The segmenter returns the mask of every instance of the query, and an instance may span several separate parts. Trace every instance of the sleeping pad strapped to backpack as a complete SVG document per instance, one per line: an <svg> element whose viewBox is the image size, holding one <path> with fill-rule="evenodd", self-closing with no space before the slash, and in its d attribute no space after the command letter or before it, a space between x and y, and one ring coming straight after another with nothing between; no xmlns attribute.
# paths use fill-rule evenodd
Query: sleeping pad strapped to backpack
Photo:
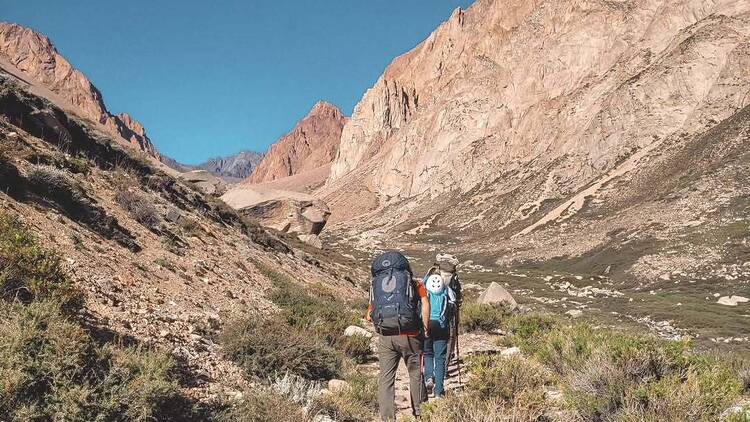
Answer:
<svg viewBox="0 0 750 422"><path fill-rule="evenodd" d="M372 306L371 317L376 330L380 335L398 335L404 332L417 332L421 327L418 309L418 302L409 262L400 252L388 251L377 257L373 262L371 268L372 277L370 293L370 302Z"/></svg>

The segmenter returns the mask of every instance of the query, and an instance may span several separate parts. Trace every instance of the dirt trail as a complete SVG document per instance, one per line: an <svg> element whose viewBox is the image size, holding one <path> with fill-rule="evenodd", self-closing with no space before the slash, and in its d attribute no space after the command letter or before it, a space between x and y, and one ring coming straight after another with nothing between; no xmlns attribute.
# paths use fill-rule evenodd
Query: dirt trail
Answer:
<svg viewBox="0 0 750 422"><path fill-rule="evenodd" d="M479 352L498 352L504 349L495 342L499 337L498 335L486 334L477 334L471 333L460 335L459 340L461 363L460 373L462 383L465 383L468 378L468 374L465 367L466 357ZM396 395L395 400L397 415L397 419L411 416L410 396L408 388L409 383L409 379L405 364L402 361L399 365L396 378ZM445 389L447 394L453 394L461 390L462 386L459 382L459 366L454 362L452 362L445 380ZM361 368L370 373L377 376L379 365L377 358L377 336L374 336L373 343L375 351L376 360L367 364L361 366ZM432 401L436 399L431 395L428 400Z"/></svg>

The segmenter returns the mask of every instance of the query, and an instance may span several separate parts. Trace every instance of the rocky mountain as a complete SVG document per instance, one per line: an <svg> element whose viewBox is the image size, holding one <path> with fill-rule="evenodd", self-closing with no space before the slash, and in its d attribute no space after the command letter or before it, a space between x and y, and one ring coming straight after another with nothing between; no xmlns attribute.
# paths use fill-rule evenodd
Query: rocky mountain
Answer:
<svg viewBox="0 0 750 422"><path fill-rule="evenodd" d="M750 3L734 1L623 1L615 2L478 0L468 11L456 10L451 17L415 49L395 59L372 88L367 91L343 129L339 153L333 163L327 187L322 191L344 219L385 205L436 200L456 216L456 229L499 227L507 237L527 235L544 226L567 220L593 201L604 185L611 186L626 173L652 166L654 156L664 157L668 148L679 149L741 112L748 103L747 59ZM397 219L401 221L425 217L418 208ZM454 209L452 201L460 197L472 204ZM559 206L559 217L548 214Z"/></svg>
<svg viewBox="0 0 750 422"><path fill-rule="evenodd" d="M111 133L121 138L127 143L155 158L159 157L158 152L147 135L143 126L126 113L112 114L107 110L100 92L82 73L74 68L56 49L48 38L32 30L13 23L0 23L0 68L20 76L21 83L32 85L39 85L49 90L65 101L72 111L85 118L102 125Z"/></svg>
<svg viewBox="0 0 750 422"><path fill-rule="evenodd" d="M318 102L302 120L297 123L293 130L276 141L270 148L261 162L246 181L252 184L270 182L288 177L306 173L320 173L320 168L325 168L323 179L327 176L327 168L338 152L339 143L342 129L346 120L342 113L334 105L324 102Z"/></svg>
<svg viewBox="0 0 750 422"><path fill-rule="evenodd" d="M747 335L741 312L729 311L714 298L750 295L748 285L736 281L750 279L749 196L747 177L750 172L750 2L729 0L710 2L693 0L565 1L478 0L467 10L458 10L415 49L395 59L359 102L343 130L340 148L327 183L316 194L326 201L332 213L324 234L329 244L359 245L362 250L398 247L427 260L436 249L467 256L477 268L476 279L494 280L499 272L512 285L563 313L569 305L568 299L590 295L576 306L584 309L669 327L675 324L700 338L742 344ZM584 293L593 288L611 293Z"/></svg>
<svg viewBox="0 0 750 422"><path fill-rule="evenodd" d="M252 151L244 151L237 154L224 157L218 157L210 159L194 167L205 170L215 175L237 181L248 177L264 158L264 154Z"/></svg>

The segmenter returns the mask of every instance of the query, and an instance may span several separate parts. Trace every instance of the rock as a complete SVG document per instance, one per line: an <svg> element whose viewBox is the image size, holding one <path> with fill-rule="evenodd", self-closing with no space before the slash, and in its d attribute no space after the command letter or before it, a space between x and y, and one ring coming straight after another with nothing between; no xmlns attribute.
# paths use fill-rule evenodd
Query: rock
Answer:
<svg viewBox="0 0 750 422"><path fill-rule="evenodd" d="M368 338L372 338L372 333L365 329L357 326L351 325L346 328L344 332L345 337L346 336L352 336L356 335L363 336Z"/></svg>
<svg viewBox="0 0 750 422"><path fill-rule="evenodd" d="M564 314L571 316L572 318L576 318L580 317L583 313L584 312L578 309L573 309L568 311Z"/></svg>
<svg viewBox="0 0 750 422"><path fill-rule="evenodd" d="M312 420L312 422L337 422L329 416L328 415L320 414L321 415L316 415Z"/></svg>
<svg viewBox="0 0 750 422"><path fill-rule="evenodd" d="M734 296L726 296L720 297L717 301L717 303L722 305L729 306L736 306L740 303L744 303L750 301L748 298L740 296L732 295Z"/></svg>
<svg viewBox="0 0 750 422"><path fill-rule="evenodd" d="M182 215L179 209L175 208L170 208L165 215L165 220L172 223L178 223L182 217Z"/></svg>
<svg viewBox="0 0 750 422"><path fill-rule="evenodd" d="M492 282L488 287L479 297L477 301L478 303L487 304L506 304L512 311L518 307L517 303L507 290L496 282Z"/></svg>
<svg viewBox="0 0 750 422"><path fill-rule="evenodd" d="M283 232L301 235L319 235L327 223L330 211L326 203L307 194L296 192L265 188L253 185L242 185L231 190L221 197L227 204L236 209L242 214L264 226Z"/></svg>
<svg viewBox="0 0 750 422"><path fill-rule="evenodd" d="M194 185L204 193L204 194L214 196L220 196L226 192L226 183L221 179L205 170L196 170L179 174L180 178Z"/></svg>
<svg viewBox="0 0 750 422"><path fill-rule="evenodd" d="M328 382L327 389L334 394L343 392L349 389L351 385L346 381L337 379L333 379Z"/></svg>
<svg viewBox="0 0 750 422"><path fill-rule="evenodd" d="M508 357L516 355L521 354L521 350L517 347L512 347L504 349L501 353L501 356Z"/></svg>
<svg viewBox="0 0 750 422"><path fill-rule="evenodd" d="M319 236L315 234L304 234L302 235L298 235L298 238L303 242L316 248L320 249L324 248L321 240Z"/></svg>

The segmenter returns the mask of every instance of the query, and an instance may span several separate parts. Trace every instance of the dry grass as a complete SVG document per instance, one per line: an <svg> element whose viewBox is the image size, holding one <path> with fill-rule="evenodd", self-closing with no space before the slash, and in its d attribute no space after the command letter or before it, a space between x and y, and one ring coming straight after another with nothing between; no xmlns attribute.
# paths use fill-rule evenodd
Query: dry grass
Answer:
<svg viewBox="0 0 750 422"><path fill-rule="evenodd" d="M338 344L339 349L343 351L344 354L355 362L360 364L365 363L371 360L373 356L373 352L370 344L371 340L369 337L361 335L351 335L353 336L344 337Z"/></svg>
<svg viewBox="0 0 750 422"><path fill-rule="evenodd" d="M243 398L232 404L231 407L216 418L220 422L284 422L295 421L304 422L310 420L301 406L272 389L268 387L260 387L244 393Z"/></svg>
<svg viewBox="0 0 750 422"><path fill-rule="evenodd" d="M377 398L377 378L357 372L353 372L345 379L350 386L342 392L330 393L318 397L310 406L310 413L313 415L326 415L339 422L367 422L372 421L375 417L378 409Z"/></svg>
<svg viewBox="0 0 750 422"><path fill-rule="evenodd" d="M245 319L232 322L222 331L221 340L226 356L239 364L249 375L263 380L272 377L276 374L288 372L312 380L325 380L333 378L339 374L341 367L341 358L337 352L309 333L290 326L284 319L272 317L265 319L259 315L253 315Z"/></svg>
<svg viewBox="0 0 750 422"><path fill-rule="evenodd" d="M115 195L115 200L131 217L142 225L150 230L158 230L161 224L161 219L157 210L152 201L148 199L143 195L128 189L119 189Z"/></svg>
<svg viewBox="0 0 750 422"><path fill-rule="evenodd" d="M460 328L462 332L469 332L478 331L491 332L500 328L503 321L510 316L510 311L505 307L501 305L496 305L473 303L468 303L461 306L460 323Z"/></svg>

